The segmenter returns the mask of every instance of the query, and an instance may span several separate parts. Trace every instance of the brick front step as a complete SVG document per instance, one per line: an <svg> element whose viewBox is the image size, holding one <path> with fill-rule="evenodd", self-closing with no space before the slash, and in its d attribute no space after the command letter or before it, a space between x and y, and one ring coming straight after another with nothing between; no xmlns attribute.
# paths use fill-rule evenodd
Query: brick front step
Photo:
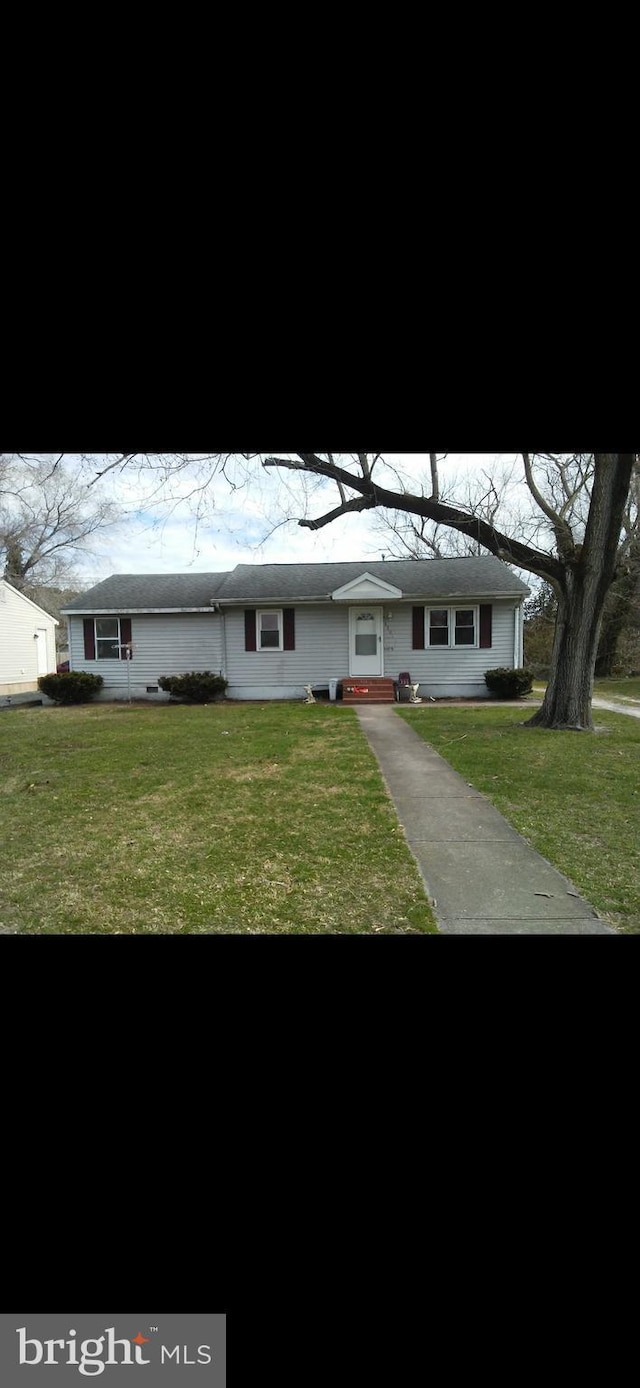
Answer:
<svg viewBox="0 0 640 1388"><path fill-rule="evenodd" d="M391 703L395 702L394 683L393 679L384 677L366 678L346 677L342 679L343 703Z"/></svg>

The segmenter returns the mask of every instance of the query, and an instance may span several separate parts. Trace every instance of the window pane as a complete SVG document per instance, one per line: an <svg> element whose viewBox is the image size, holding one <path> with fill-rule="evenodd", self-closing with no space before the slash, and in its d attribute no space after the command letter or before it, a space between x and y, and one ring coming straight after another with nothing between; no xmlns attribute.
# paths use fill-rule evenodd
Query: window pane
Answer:
<svg viewBox="0 0 640 1388"><path fill-rule="evenodd" d="M432 609L429 615L429 644L447 646L449 643L449 633L448 628L449 614L447 609Z"/></svg>
<svg viewBox="0 0 640 1388"><path fill-rule="evenodd" d="M376 634L370 635L360 635L356 634L355 641L355 654L359 656L364 656L375 655L377 652L377 638Z"/></svg>
<svg viewBox="0 0 640 1388"><path fill-rule="evenodd" d="M278 614L274 612L275 613L261 613L261 627L263 631L268 631L278 630L279 623Z"/></svg>
<svg viewBox="0 0 640 1388"><path fill-rule="evenodd" d="M458 609L455 614L455 645L475 645L475 614L473 609Z"/></svg>
<svg viewBox="0 0 640 1388"><path fill-rule="evenodd" d="M261 648L279 648L279 632L277 629L273 631L269 630L262 630L260 636L260 644Z"/></svg>
<svg viewBox="0 0 640 1388"><path fill-rule="evenodd" d="M96 634L98 638L102 638L109 637L118 639L118 618L104 618L100 619L96 619Z"/></svg>
<svg viewBox="0 0 640 1388"><path fill-rule="evenodd" d="M98 640L96 644L96 654L98 659L104 658L115 659L119 659L119 650L117 641L103 640Z"/></svg>

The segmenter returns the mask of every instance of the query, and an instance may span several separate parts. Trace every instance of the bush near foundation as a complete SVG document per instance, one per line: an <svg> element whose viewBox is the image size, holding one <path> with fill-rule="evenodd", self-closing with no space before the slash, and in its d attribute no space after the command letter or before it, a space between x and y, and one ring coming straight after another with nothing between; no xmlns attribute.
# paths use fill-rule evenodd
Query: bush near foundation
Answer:
<svg viewBox="0 0 640 1388"><path fill-rule="evenodd" d="M60 704L66 705L84 703L93 699L103 685L104 681L102 676L84 672L68 672L57 674L51 674L39 677L38 682L38 688L49 698Z"/></svg>
<svg viewBox="0 0 640 1388"><path fill-rule="evenodd" d="M158 678L158 684L162 690L169 693L171 697L191 703L209 703L223 698L228 681L220 675L216 675L209 671L193 671L182 674Z"/></svg>
<svg viewBox="0 0 640 1388"><path fill-rule="evenodd" d="M531 692L532 688L533 672L529 667L520 667L513 669L506 667L497 667L485 672L484 679L489 690L496 698L512 699L521 697Z"/></svg>

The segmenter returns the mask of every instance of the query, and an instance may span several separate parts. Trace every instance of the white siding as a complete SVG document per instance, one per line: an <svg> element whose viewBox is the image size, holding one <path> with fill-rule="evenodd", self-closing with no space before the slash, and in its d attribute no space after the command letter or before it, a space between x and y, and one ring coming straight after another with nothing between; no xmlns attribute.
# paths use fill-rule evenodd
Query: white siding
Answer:
<svg viewBox="0 0 640 1388"><path fill-rule="evenodd" d="M302 697L304 684L327 684L330 679L341 679L349 675L349 603L300 605L295 608L295 651L245 651L244 609L227 609L224 618L226 633L226 669L221 619L215 614L149 614L132 617L132 639L135 649L130 668L132 698L165 698L169 696L147 694L147 685L157 685L159 676L199 669L222 670L229 682L228 697L237 699ZM384 603L384 674L396 679L401 670L409 670L424 696L487 696L484 670L501 665L511 667L514 662L514 600L494 600L491 649L435 648L415 652L412 648L412 603ZM127 669L125 661L84 661L83 617L69 617L71 668L101 674L106 684L100 696L108 699L127 697ZM465 605L473 605L473 599L463 599ZM452 599L442 599L442 605L448 605Z"/></svg>
<svg viewBox="0 0 640 1388"><path fill-rule="evenodd" d="M147 686L157 685L160 676L207 669L218 675L222 667L221 619L213 613L149 614L132 616L132 642L135 647L129 669L132 698L169 698L160 690L156 695L147 694ZM83 617L69 616L70 668L101 675L105 683L100 698L115 699L127 697L127 662L115 660L84 660Z"/></svg>
<svg viewBox="0 0 640 1388"><path fill-rule="evenodd" d="M412 606L403 605L386 605L384 613L385 673L395 678L400 671L409 670L413 681L420 681L420 693L427 696L442 697L452 696L485 697L489 695L484 680L484 671L499 666L514 667L515 602L511 600L495 600L492 604L492 647L481 649L432 647L422 650L412 650ZM456 606L477 606L481 600L457 599ZM430 601L429 606L451 606L453 599L442 599L441 603Z"/></svg>
<svg viewBox="0 0 640 1388"><path fill-rule="evenodd" d="M244 611L237 609L226 611L226 628L228 695L233 698L302 697L304 684L326 684L331 677L341 679L349 674L349 603L299 606L295 610L295 650L291 652L264 651L246 652L244 648ZM384 675L396 678L401 671L408 670L427 696L488 696L483 672L496 666L514 666L514 603L513 599L492 602L492 647L487 649L435 648L419 651L412 650L412 603L384 603ZM478 605L480 599L465 598L456 602L458 606ZM449 605L453 600L444 598L440 605Z"/></svg>
<svg viewBox="0 0 640 1388"><path fill-rule="evenodd" d="M228 696L233 698L302 697L305 683L326 683L331 678L341 678L349 672L348 632L348 608L328 604L315 606L300 606L295 609L295 651L245 651L244 610L236 609L228 610L225 615L227 658Z"/></svg>
<svg viewBox="0 0 640 1388"><path fill-rule="evenodd" d="M46 645L48 669L54 673L56 668L55 637L56 621L43 610L15 590L3 580L0 580L0 693L8 694L37 689L38 669L36 631L42 629L46 630Z"/></svg>

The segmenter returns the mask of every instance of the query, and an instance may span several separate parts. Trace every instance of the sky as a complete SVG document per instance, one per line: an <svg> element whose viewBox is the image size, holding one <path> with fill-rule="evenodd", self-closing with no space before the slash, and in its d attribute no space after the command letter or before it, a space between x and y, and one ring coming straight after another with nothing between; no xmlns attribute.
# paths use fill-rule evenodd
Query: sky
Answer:
<svg viewBox="0 0 640 1388"><path fill-rule="evenodd" d="M74 564L82 582L97 582L115 573L219 572L234 568L237 563L282 563L380 559L386 548L374 511L350 514L317 531L299 527L295 520L285 524L278 523L287 511L297 517L308 507L308 515L320 515L339 503L335 484L323 484L324 491L302 497L301 487L308 492L316 486L315 480L287 471L265 473L256 461L251 465L248 479L235 490L218 474L207 492L205 514L196 518L195 509L202 495L197 493L175 504L150 497L151 486L148 473L139 476L135 468L111 472L100 485L126 509L126 517L109 535L95 541L92 551ZM481 477L485 471L513 464L518 454L448 454L440 464L441 488L455 477ZM385 464L400 471L408 484L419 491L421 477L428 486L429 454L385 454ZM180 480L183 494L193 490L193 481L186 473ZM379 482L394 486L393 474L380 471Z"/></svg>

